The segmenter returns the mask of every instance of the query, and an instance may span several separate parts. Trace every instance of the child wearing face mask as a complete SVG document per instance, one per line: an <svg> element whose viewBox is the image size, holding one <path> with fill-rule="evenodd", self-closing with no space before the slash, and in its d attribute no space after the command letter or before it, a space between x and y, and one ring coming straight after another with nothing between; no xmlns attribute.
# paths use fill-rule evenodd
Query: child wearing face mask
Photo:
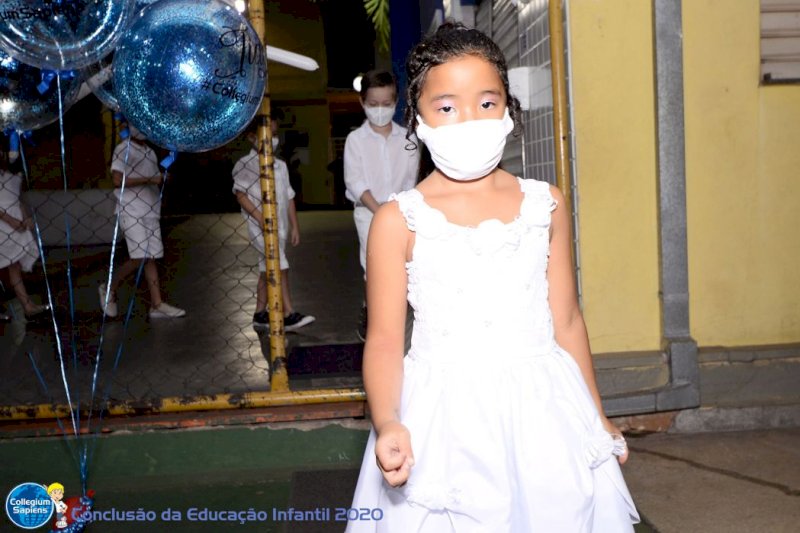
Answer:
<svg viewBox="0 0 800 533"><path fill-rule="evenodd" d="M110 285L104 281L98 287L100 305L106 316L110 318L118 317L117 290L122 281L136 272L144 261L143 269L150 296L150 309L148 315L151 319L169 319L185 317L186 312L182 309L171 305L163 300L156 260L163 258L164 252L160 226L162 173L159 168L156 154L146 143L146 136L134 126L128 125L129 139L124 140L115 147L111 163L112 177L115 186L114 193L118 200L119 224L126 241L129 257L120 267L114 270Z"/></svg>
<svg viewBox="0 0 800 533"><path fill-rule="evenodd" d="M346 140L344 155L344 179L346 187L346 197L354 203L354 219L359 239L360 248L359 259L362 267L366 273L366 248L368 232L373 216L377 209L389 199L390 195L412 188L416 181L419 159L417 150L408 150L407 130L393 121L397 100L397 86L395 77L390 71L374 70L367 72L361 79L360 100L367 118L361 126L349 134ZM363 341L366 334L366 309L363 309L358 334Z"/></svg>
<svg viewBox="0 0 800 533"><path fill-rule="evenodd" d="M267 287L263 224L259 161L256 145L256 124L252 123L248 131L247 136L253 146L249 153L237 161L232 172L234 184L233 190L247 224L251 243L259 255L259 273L256 296L256 310L253 316L252 326L257 331L265 331L269 329L269 317L267 309ZM316 317L298 312L293 307L289 282L289 263L285 253L286 242L289 238L294 247L300 243L300 231L294 202L295 192L290 185L288 168L284 161L275 157L273 165L276 191L276 205L278 218L279 250L279 264L281 271L281 284L284 312L284 330L294 331L313 322ZM278 135L279 113L275 110L271 121L273 154L277 154L279 139Z"/></svg>
<svg viewBox="0 0 800 533"><path fill-rule="evenodd" d="M406 62L408 77L406 123L429 150L436 168L414 189L394 195L375 215L368 239L367 293L370 321L363 362L364 384L373 424L353 502L352 508L380 510L381 521L353 520L346 531L450 532L495 531L501 532L632 531L638 516L619 467L629 457L624 438L604 414L594 376L586 329L577 301L569 238L570 217L560 190L544 182L516 178L498 167L507 137L520 122L520 103L510 95L506 62L499 47L481 32L448 22L413 48ZM411 349L404 358L402 333L407 299L415 311Z"/></svg>

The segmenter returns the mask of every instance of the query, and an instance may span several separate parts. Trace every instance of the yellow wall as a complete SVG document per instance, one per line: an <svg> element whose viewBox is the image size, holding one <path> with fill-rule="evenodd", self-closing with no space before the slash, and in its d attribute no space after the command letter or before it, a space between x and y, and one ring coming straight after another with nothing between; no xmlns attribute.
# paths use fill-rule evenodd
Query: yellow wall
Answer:
<svg viewBox="0 0 800 533"><path fill-rule="evenodd" d="M332 184L326 167L330 160L329 145L329 125L330 117L328 105L323 100L322 104L307 103L303 105L278 105L284 112L285 118L281 125L281 129L291 129L308 134L307 165L303 160L300 150L296 150L295 154L301 162L297 169L302 177L302 201L307 204L332 204Z"/></svg>
<svg viewBox="0 0 800 533"><path fill-rule="evenodd" d="M800 342L800 177L800 85L759 86L759 0L685 0L683 6L686 160L690 313L691 334L701 347L756 345ZM595 353L659 349L659 327L655 115L651 2L636 0L575 0L569 2L577 165L585 315Z"/></svg>
<svg viewBox="0 0 800 533"><path fill-rule="evenodd" d="M328 77L323 27L318 5L308 0L294 0L290 2L271 1L266 3L267 39L268 44L314 58L320 66L320 70L308 72L270 61L268 65L271 96L277 105L288 111L296 121L291 124L282 123L282 128L291 128L309 135L308 164L301 164L298 170L302 176L302 202L313 204L331 204L332 185L326 166L330 163L329 148L329 127L330 117L326 98Z"/></svg>
<svg viewBox="0 0 800 533"><path fill-rule="evenodd" d="M700 345L754 345L800 342L800 176L800 86L759 86L759 0L718 1L692 0L683 2L684 9L686 152L689 237L690 315L692 334Z"/></svg>
<svg viewBox="0 0 800 533"><path fill-rule="evenodd" d="M614 0L596 1L581 0L570 2L570 28L577 166L584 312L594 353L660 349L660 314L658 296L658 261L656 191L656 163L651 2L639 0Z"/></svg>
<svg viewBox="0 0 800 533"><path fill-rule="evenodd" d="M314 58L320 66L319 70L311 72L273 62L268 62L270 90L274 99L292 99L325 98L328 78L323 26L318 5L307 0L294 0L290 2L282 2L270 1L265 3L266 15L266 39L268 44Z"/></svg>

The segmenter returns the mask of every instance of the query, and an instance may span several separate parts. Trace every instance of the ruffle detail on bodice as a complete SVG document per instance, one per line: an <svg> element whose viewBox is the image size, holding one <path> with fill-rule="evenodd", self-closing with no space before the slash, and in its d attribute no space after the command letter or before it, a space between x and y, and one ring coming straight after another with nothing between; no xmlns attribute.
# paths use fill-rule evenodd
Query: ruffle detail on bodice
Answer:
<svg viewBox="0 0 800 533"><path fill-rule="evenodd" d="M512 222L504 223L497 219L488 219L473 227L455 224L447 220L443 212L427 204L422 193L414 189L391 195L389 201L396 200L410 230L424 238L434 240L449 239L460 233L464 234L473 252L479 255L486 255L495 253L502 249L515 250L519 247L522 237L534 227L548 228L550 223L550 213L558 206L550 192L548 182L518 179L522 191L524 195L519 214Z"/></svg>

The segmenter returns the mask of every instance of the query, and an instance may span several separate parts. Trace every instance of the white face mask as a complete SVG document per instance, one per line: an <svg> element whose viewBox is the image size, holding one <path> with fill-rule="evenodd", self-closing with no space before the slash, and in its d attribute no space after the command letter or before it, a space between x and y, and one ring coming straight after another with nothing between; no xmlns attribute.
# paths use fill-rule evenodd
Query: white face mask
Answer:
<svg viewBox="0 0 800 533"><path fill-rule="evenodd" d="M378 127L386 126L391 121L396 109L396 105L385 107L387 106L364 106L365 113L370 123Z"/></svg>
<svg viewBox="0 0 800 533"><path fill-rule="evenodd" d="M506 142L506 136L515 128L507 108L502 119L489 119L473 120L432 128L424 123L421 117L417 115L416 135L428 147L435 166L449 178L464 181L480 178L490 173L500 163Z"/></svg>
<svg viewBox="0 0 800 533"><path fill-rule="evenodd" d="M276 151L279 144L279 139L277 136L273 136L272 139L272 147L274 153Z"/></svg>

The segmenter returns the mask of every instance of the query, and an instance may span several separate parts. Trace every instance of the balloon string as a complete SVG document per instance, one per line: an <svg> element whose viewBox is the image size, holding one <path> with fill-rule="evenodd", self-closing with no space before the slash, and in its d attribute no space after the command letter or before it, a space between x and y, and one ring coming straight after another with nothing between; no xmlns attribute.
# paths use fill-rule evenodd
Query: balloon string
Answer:
<svg viewBox="0 0 800 533"><path fill-rule="evenodd" d="M65 233L67 250L67 280L69 307L70 329L70 344L72 349L73 369L73 377L77 378L78 358L77 354L78 350L75 335L75 311L72 272L71 224L68 210L64 210ZM61 79L61 75L57 73L56 77L59 109L59 120L60 142L63 188L64 194L68 193L68 185L65 152L65 140L63 124L63 105ZM79 393L80 387L78 386L75 393L76 403L79 407L76 415L79 429L80 427L80 398Z"/></svg>
<svg viewBox="0 0 800 533"><path fill-rule="evenodd" d="M74 287L72 270L71 224L68 210L64 210L64 216L67 252L67 281L69 305L69 318L70 322L69 335L73 358L73 377L75 381L79 381L77 376L78 368L78 354L75 330L75 312ZM60 135L61 167L63 183L63 191L68 194L68 183L65 152L64 117L63 95L61 81L63 75L67 78L72 77L71 73L57 73L55 77L57 85L57 91L59 110L59 131ZM85 460L80 460L79 468L81 485L84 493L87 485L87 465ZM75 416L79 430L81 426L80 397L79 393L80 387L78 382L76 386L75 401L77 407ZM65 378L64 383L66 389L70 386Z"/></svg>
<svg viewBox="0 0 800 533"><path fill-rule="evenodd" d="M100 366L101 366L107 315L105 311L110 301L111 290L110 290L114 272L114 262L119 234L121 214L124 207L124 196L127 180L127 170L130 153L130 149L131 141L128 137L123 158L124 164L120 189L119 198L117 205L110 257L108 274L106 282L106 293L104 298L99 338L97 352L95 359L95 368L93 373L90 400L90 404L87 416L87 432L91 433L91 419L94 408L95 393L97 380ZM87 464L88 444L85 444L83 448L82 460L83 464ZM109 377L109 384L111 381L111 377ZM102 404L100 408L102 414Z"/></svg>
<svg viewBox="0 0 800 533"><path fill-rule="evenodd" d="M135 298L135 291L128 302L126 314L123 324L123 329L117 349L115 360L111 370L110 375L105 387L98 414L98 428L104 413L104 406L106 406L111 392L112 379L115 374L122 356L124 345L124 341L127 337L127 332L132 314ZM137 288L140 281L146 259L148 255L150 240L148 239L144 254L145 258L140 264L137 273L135 284ZM162 181L159 193L159 203L162 201L168 174L166 166L162 175ZM96 438L92 443L92 449L88 459L89 463L93 458L96 447ZM171 155L174 161L176 152L172 152ZM127 169L127 152L125 168ZM94 397L94 381L93 384L93 392L92 397ZM84 447L84 455L86 451L86 447ZM123 174L123 184L125 177ZM130 144L129 140L128 148Z"/></svg>
<svg viewBox="0 0 800 533"><path fill-rule="evenodd" d="M48 303L50 307L50 317L54 328L56 345L62 381L64 383L67 402L69 406L71 422L73 433L77 439L79 435L78 425L68 383L64 361L63 349L58 325L55 314L54 300L49 277L47 271L46 261L38 218L34 209L32 215L37 246L41 261L47 295ZM23 170L28 187L30 190L30 181L28 169L22 142L20 145L20 155L22 160Z"/></svg>
<svg viewBox="0 0 800 533"><path fill-rule="evenodd" d="M55 406L55 400L51 394L41 373L31 351L26 351L36 376L42 388L45 395L53 406ZM73 459L80 471L79 457L78 451L75 447L75 443L67 439L67 445L71 453ZM62 433L66 435L67 431L62 422L60 417L56 416L56 421ZM57 414L56 410L53 411Z"/></svg>

